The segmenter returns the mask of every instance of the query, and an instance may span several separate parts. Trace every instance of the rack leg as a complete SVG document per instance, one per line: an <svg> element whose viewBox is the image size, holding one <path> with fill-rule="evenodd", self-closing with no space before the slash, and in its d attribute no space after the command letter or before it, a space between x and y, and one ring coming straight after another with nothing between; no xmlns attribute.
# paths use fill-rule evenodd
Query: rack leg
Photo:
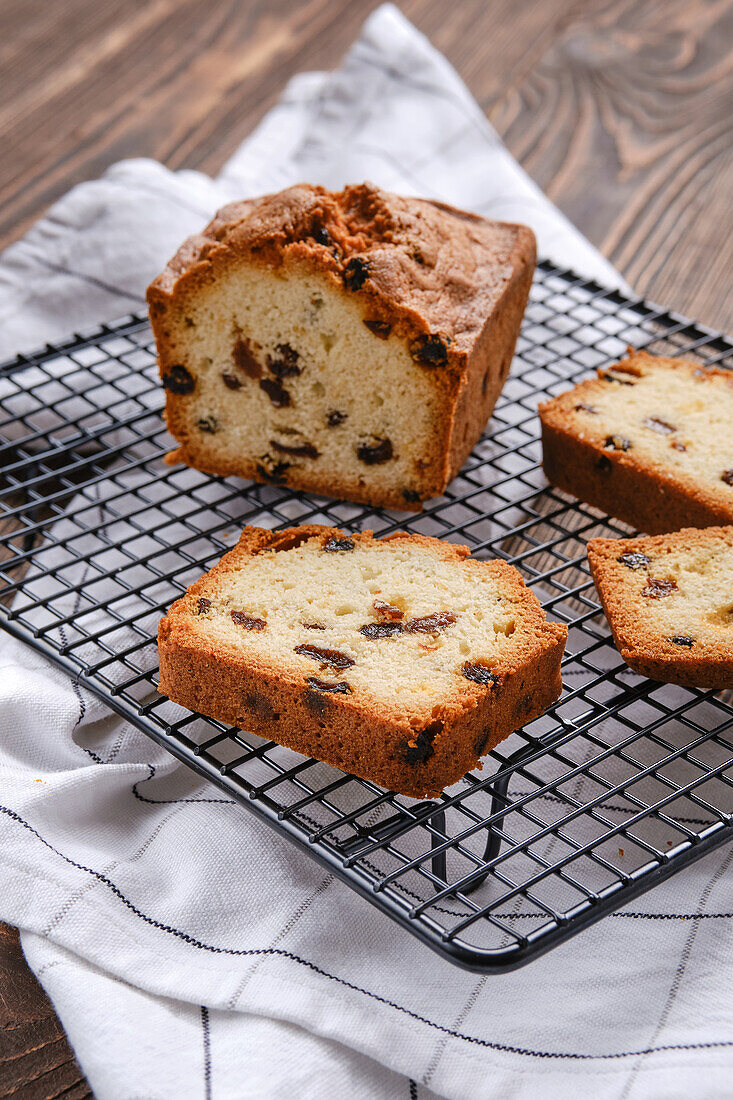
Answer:
<svg viewBox="0 0 733 1100"><path fill-rule="evenodd" d="M537 743L530 742L509 757L504 767L511 768L491 785L492 794L490 812L492 818L502 807L505 812L500 814L487 828L487 839L483 857L483 863L491 862L498 856L501 846L501 837L500 830L510 804L507 795L509 783L517 767L537 749ZM478 871L461 889L461 893L469 894L476 890L486 879L490 873L490 869Z"/></svg>

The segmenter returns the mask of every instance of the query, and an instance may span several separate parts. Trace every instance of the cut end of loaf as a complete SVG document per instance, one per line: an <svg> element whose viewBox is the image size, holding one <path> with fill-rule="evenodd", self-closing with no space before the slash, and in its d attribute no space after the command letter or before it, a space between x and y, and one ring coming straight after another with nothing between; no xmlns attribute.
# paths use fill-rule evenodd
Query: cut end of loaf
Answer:
<svg viewBox="0 0 733 1100"><path fill-rule="evenodd" d="M168 428L180 446L169 458L213 474L240 476L406 510L420 509L423 501L440 494L459 468L484 427L508 373L534 266L534 238L527 228L491 222L423 200L401 198L364 185L335 193L304 185L224 209L199 238L191 238L149 289L148 298L164 387Z"/></svg>
<svg viewBox="0 0 733 1100"><path fill-rule="evenodd" d="M172 306L167 317L172 343L169 354L186 366L181 386L175 369L162 370L169 394L167 414L168 428L181 445L171 458L214 474L247 476L263 482L302 487L352 499L383 501L409 511L439 491L444 483L449 423L443 415L447 386L435 374L413 359L404 338L391 333L388 322L376 336L362 303L333 288L327 275L303 270L299 265L276 271L256 263L242 262Z"/></svg>
<svg viewBox="0 0 733 1100"><path fill-rule="evenodd" d="M655 680L705 688L733 689L733 526L681 530L675 533L635 539L592 539L587 546L592 574L619 652L632 669Z"/></svg>

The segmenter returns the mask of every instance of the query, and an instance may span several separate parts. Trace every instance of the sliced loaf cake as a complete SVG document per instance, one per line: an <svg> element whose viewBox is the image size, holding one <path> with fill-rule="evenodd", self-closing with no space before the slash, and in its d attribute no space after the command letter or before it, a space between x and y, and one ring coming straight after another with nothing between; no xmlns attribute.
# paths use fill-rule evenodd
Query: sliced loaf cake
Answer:
<svg viewBox="0 0 733 1100"><path fill-rule="evenodd" d="M733 688L733 526L681 530L671 534L632 539L592 539L588 544L588 557L594 580L618 648L624 660L634 670L653 679L685 685L720 689Z"/></svg>
<svg viewBox="0 0 733 1100"><path fill-rule="evenodd" d="M733 370L706 368L690 361L659 357L630 349L627 358L540 407L544 469L549 482L650 534L672 531L685 526L702 527L733 522Z"/></svg>
<svg viewBox="0 0 733 1100"><path fill-rule="evenodd" d="M237 546L173 605L159 627L160 690L179 704L265 737L413 797L436 794L475 766L480 756L520 726L541 714L561 693L560 663L567 635L566 626L548 623L540 606L516 570L505 562L472 560L468 548L417 535L395 534L379 541L368 532L350 535L333 528L310 526L274 532L245 528Z"/></svg>

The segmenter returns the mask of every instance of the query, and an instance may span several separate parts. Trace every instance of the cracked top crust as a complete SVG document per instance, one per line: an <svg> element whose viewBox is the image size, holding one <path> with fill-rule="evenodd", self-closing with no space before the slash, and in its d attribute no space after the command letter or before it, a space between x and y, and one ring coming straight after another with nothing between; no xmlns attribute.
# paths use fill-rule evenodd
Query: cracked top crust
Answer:
<svg viewBox="0 0 733 1100"><path fill-rule="evenodd" d="M151 310L238 259L257 261L272 267L301 263L321 271L346 291L369 300L372 314L413 340L430 335L447 338L426 348L426 356L441 355L455 368L462 369L475 342L506 290L535 263L535 235L525 226L490 221L435 201L397 196L365 183L336 192L304 183L277 193L224 206L201 234L188 239L147 291Z"/></svg>

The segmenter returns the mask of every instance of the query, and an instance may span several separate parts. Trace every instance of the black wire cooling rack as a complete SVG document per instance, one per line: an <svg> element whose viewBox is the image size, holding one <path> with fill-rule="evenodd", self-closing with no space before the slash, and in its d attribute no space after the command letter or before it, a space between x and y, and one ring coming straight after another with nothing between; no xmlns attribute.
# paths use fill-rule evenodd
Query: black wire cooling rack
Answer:
<svg viewBox="0 0 733 1100"><path fill-rule="evenodd" d="M717 364L733 363L733 344L689 320L543 263L538 269L512 372L486 433L448 492L418 515L391 512L162 465L170 443L160 417L162 400L147 321L134 316L0 367L0 624L82 680L112 708L242 805L258 814L439 953L470 970L499 972L525 963L733 837L733 707L729 696L647 681L626 668L614 646L587 570L585 546L590 536L629 534L623 525L547 486L540 465L536 403L620 355L628 344ZM562 698L548 712L489 753L482 767L433 801L417 803L250 734L184 710L157 694L156 627L163 610L234 543L246 522L273 527L316 521L381 534L400 528L468 544L478 557L502 557L519 567L551 617L569 624Z"/></svg>

